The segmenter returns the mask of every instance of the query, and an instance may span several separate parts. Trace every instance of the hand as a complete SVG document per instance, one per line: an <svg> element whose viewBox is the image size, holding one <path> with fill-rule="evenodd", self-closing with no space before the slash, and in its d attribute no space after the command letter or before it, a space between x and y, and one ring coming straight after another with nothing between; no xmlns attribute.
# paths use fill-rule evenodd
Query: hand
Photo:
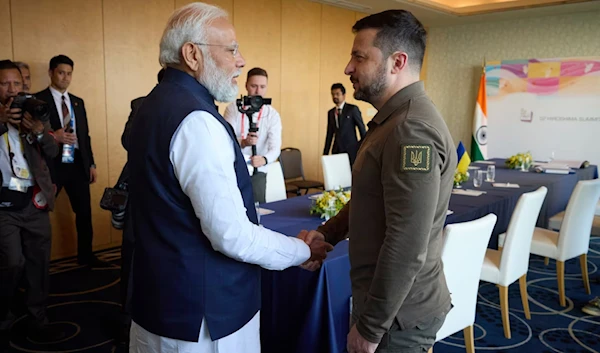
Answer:
<svg viewBox="0 0 600 353"><path fill-rule="evenodd" d="M379 343L373 343L368 341L362 337L356 328L356 325L353 325L347 337L347 349L349 353L374 353L378 347Z"/></svg>
<svg viewBox="0 0 600 353"><path fill-rule="evenodd" d="M90 170L90 184L94 184L97 180L97 172L95 167L91 167Z"/></svg>
<svg viewBox="0 0 600 353"><path fill-rule="evenodd" d="M62 144L68 144L72 145L76 143L77 139L76 134L74 133L65 132L65 130L63 129L59 129L54 132L54 136L57 141Z"/></svg>
<svg viewBox="0 0 600 353"><path fill-rule="evenodd" d="M258 140L258 134L255 132L251 132L247 135L246 139L242 140L242 148L250 146L256 145Z"/></svg>
<svg viewBox="0 0 600 353"><path fill-rule="evenodd" d="M297 237L302 240L305 241L311 250L311 257L305 263L301 265L301 268L311 271L319 269L322 263L327 256L327 252L333 251L333 247L330 243L325 242L324 237L321 233L314 231L309 231L304 230L299 233Z"/></svg>
<svg viewBox="0 0 600 353"><path fill-rule="evenodd" d="M266 164L266 161L264 157L262 156L252 156L251 159L251 165L256 168L263 166Z"/></svg>
<svg viewBox="0 0 600 353"><path fill-rule="evenodd" d="M30 131L35 135L38 135L44 132L44 127L43 123L39 120L35 119L33 119L29 112L25 112L23 115L22 126L26 129Z"/></svg>
<svg viewBox="0 0 600 353"><path fill-rule="evenodd" d="M0 102L0 123L10 123L14 125L19 125L21 122L21 109L17 108L10 109L10 107L13 101L13 98L10 98L6 105L2 105Z"/></svg>

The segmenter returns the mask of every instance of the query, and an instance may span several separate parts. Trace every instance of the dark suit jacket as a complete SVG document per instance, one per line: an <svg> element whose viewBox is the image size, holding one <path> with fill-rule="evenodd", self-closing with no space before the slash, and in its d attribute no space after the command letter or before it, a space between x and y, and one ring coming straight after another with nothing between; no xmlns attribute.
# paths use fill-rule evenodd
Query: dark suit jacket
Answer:
<svg viewBox="0 0 600 353"><path fill-rule="evenodd" d="M59 154L58 145L51 133L50 124L44 123L44 135L39 142L34 136L31 145L25 138L21 138L25 157L28 163L29 168L35 179L36 183L40 188L42 193L45 197L49 210L53 210L55 198L55 187L52 181L49 169L46 162L49 159L53 158ZM8 127L4 124L0 124L0 136L8 132ZM0 181L2 180L0 172Z"/></svg>
<svg viewBox="0 0 600 353"><path fill-rule="evenodd" d="M335 107L328 111L328 119L326 140L323 154L328 155L331 149L332 154L343 153L348 153L351 163L355 160L359 145L356 133L356 128L358 128L361 138L365 138L366 131L359 108L355 105L345 103L339 118L339 128L337 127L335 117ZM332 147L333 140L333 149Z"/></svg>
<svg viewBox="0 0 600 353"><path fill-rule="evenodd" d="M143 102L145 97L140 97L131 101L131 112L126 123L121 139L122 145L127 152L129 150L130 142L130 138L131 128L134 118L136 115ZM126 162L115 186L116 187L122 182L128 182L129 178L129 173L128 162Z"/></svg>
<svg viewBox="0 0 600 353"><path fill-rule="evenodd" d="M90 175L90 167L95 163L91 143L91 139L89 135L89 130L86 110L82 99L74 95L69 93L69 97L71 101L73 111L75 118L76 132L83 165L88 179ZM48 103L50 107L50 123L53 130L57 130L62 129L60 118L57 108L50 89L46 88L45 90L35 94L36 98ZM62 172L62 153L59 153L50 166L53 176L53 180L57 181ZM59 151L62 151L62 144L60 144Z"/></svg>

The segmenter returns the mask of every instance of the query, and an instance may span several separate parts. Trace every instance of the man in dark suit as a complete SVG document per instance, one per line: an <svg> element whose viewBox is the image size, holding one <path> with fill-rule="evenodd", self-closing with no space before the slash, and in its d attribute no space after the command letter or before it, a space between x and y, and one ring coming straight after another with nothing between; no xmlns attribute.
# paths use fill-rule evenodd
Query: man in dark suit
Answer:
<svg viewBox="0 0 600 353"><path fill-rule="evenodd" d="M37 98L48 103L50 107L50 122L61 150L65 154L65 147L74 146L73 159L65 159L59 154L51 163L52 176L57 185L57 196L64 186L69 197L72 208L76 216L76 225L78 237L78 264L96 267L106 267L107 263L100 261L92 252L92 243L93 235L90 194L90 184L96 183L97 175L89 133L88 122L83 99L66 92L71 81L74 64L72 60L64 55L57 55L50 60L49 73L51 84L48 88L36 94Z"/></svg>
<svg viewBox="0 0 600 353"><path fill-rule="evenodd" d="M354 163L359 146L356 133L356 128L358 128L361 138L365 137L366 131L359 108L355 105L349 104L345 102L345 87L340 83L334 83L331 88L331 93L333 101L336 106L328 111L328 119L326 140L323 155L328 155L331 149L332 154L344 153L348 153L351 165ZM331 147L333 141L333 149Z"/></svg>
<svg viewBox="0 0 600 353"><path fill-rule="evenodd" d="M123 230L123 237L121 251L121 325L117 339L120 344L128 344L129 340L129 334L131 323L131 272L134 246L135 242L133 228L131 220L130 199L125 212ZM131 126L146 96L139 97L131 101L131 111L125 126L121 139L123 148L128 152L130 144ZM128 184L130 175L127 161L114 188L117 188L124 184ZM164 68L159 71L157 78L159 83L161 82L165 72Z"/></svg>

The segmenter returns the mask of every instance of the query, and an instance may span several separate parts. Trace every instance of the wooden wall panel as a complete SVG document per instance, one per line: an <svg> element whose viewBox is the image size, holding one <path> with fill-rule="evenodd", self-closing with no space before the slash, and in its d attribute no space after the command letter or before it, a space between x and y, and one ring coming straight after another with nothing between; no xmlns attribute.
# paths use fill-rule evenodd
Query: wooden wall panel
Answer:
<svg viewBox="0 0 600 353"><path fill-rule="evenodd" d="M28 62L32 67L32 91L38 91L46 87L49 82L47 74L49 60L53 55L64 54L70 57L75 63L72 83L69 92L84 99L86 106L94 155L98 173L98 182L91 187L92 199L92 210L94 230L94 246L101 246L110 243L110 218L107 212L100 209L98 205L108 179L105 85L102 21L102 0L79 1L75 0L15 0L11 2L13 31L14 56L20 60ZM52 214L53 232L53 257L75 254L76 245L73 216L64 191L60 194L57 211Z"/></svg>
<svg viewBox="0 0 600 353"><path fill-rule="evenodd" d="M13 60L13 46L12 39L11 16L11 11L10 0L0 0L0 38L2 38L2 44L0 47L0 60L9 59Z"/></svg>
<svg viewBox="0 0 600 353"><path fill-rule="evenodd" d="M121 143L121 136L126 122L130 113L130 101L138 97L147 95L157 83L157 74L160 69L158 61L160 39L168 18L174 9L173 0L103 0L104 27L105 47L104 52L106 64L106 93L108 145L110 152L108 160L109 170L109 186L115 185L127 159L127 154ZM119 243L121 239L121 232L110 226L111 236L111 243Z"/></svg>
<svg viewBox="0 0 600 353"><path fill-rule="evenodd" d="M203 0L202 2L220 7L229 13L231 20L233 17L233 6L234 0ZM175 8L178 8L193 2L197 2L194 0L175 0Z"/></svg>
<svg viewBox="0 0 600 353"><path fill-rule="evenodd" d="M321 22L321 4L309 2L282 1L282 16L285 20L282 24L282 76L281 113L283 128L283 147L296 147L302 151L305 176L309 179L317 178L320 168L320 157L322 153L322 143L319 139L319 121L323 118L319 108L319 81ZM305 25L312 22L312 26Z"/></svg>
<svg viewBox="0 0 600 353"><path fill-rule="evenodd" d="M330 90L332 84L338 82L343 84L346 89L346 98L348 102L353 102L352 93L353 92L349 78L344 74L344 70L349 60L354 36L351 29L355 22L356 18L356 12L327 5L323 5L321 19L321 40L320 73L319 133L318 144L322 155L327 129L327 112L335 105L332 101ZM318 161L318 173L319 179L322 179L322 169L319 156Z"/></svg>
<svg viewBox="0 0 600 353"><path fill-rule="evenodd" d="M252 1L234 0L234 24L238 41L240 45L240 51L246 62L246 66L238 80L238 84L240 88L240 94L246 94L245 85L247 71L255 67L261 67L268 72L269 80L267 96L273 99L273 105L280 113L281 105L281 46L282 36L281 31L282 25L281 0L258 0Z"/></svg>

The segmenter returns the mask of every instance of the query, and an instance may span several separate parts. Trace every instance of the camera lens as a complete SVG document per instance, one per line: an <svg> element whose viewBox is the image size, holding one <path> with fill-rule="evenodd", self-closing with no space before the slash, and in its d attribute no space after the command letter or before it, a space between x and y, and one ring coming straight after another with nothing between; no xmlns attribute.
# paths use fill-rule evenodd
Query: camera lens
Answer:
<svg viewBox="0 0 600 353"><path fill-rule="evenodd" d="M111 222L114 228L121 230L122 230L124 226L125 216L125 211L120 211L122 212L113 212L112 215Z"/></svg>

